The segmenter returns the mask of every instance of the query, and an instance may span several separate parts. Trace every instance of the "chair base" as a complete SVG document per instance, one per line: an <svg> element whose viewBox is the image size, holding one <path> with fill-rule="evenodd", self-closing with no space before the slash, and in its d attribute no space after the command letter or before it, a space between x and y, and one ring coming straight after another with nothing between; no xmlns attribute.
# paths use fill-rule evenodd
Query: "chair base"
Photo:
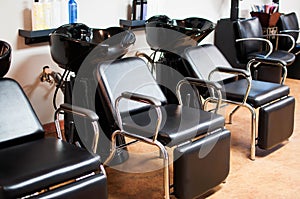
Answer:
<svg viewBox="0 0 300 199"><path fill-rule="evenodd" d="M103 174L97 174L86 178L66 185L53 190L48 191L42 194L38 195L38 198L50 198L48 199L55 198L67 198L69 199L86 198L94 199L99 198L104 198L102 199L108 198L107 187L107 179L105 175Z"/></svg>
<svg viewBox="0 0 300 199"><path fill-rule="evenodd" d="M289 78L296 79L300 79L300 55L298 55L295 60L294 63L289 66L287 66L287 77Z"/></svg>
<svg viewBox="0 0 300 199"><path fill-rule="evenodd" d="M218 131L194 142L183 146L180 146L174 150L174 193L177 198L182 198L187 199L194 198L203 194L215 187L224 181L228 175L229 171L230 163L230 133L228 130Z"/></svg>
<svg viewBox="0 0 300 199"><path fill-rule="evenodd" d="M270 149L287 139L292 135L294 126L295 97L290 96L279 101L266 106L261 108L259 112L259 118L258 139L258 147L262 149Z"/></svg>

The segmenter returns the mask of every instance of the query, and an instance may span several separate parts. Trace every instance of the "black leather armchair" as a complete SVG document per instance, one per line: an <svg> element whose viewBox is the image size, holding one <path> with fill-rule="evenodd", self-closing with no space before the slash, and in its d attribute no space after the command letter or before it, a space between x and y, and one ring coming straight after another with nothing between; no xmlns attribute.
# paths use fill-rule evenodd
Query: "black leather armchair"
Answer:
<svg viewBox="0 0 300 199"><path fill-rule="evenodd" d="M222 102L237 105L235 107L229 116L229 123L232 123L232 115L241 107L245 107L250 111L252 116L251 125L251 144L250 158L254 161L255 155L256 145L262 149L268 150L276 146L289 138L293 134L295 101L294 97L288 95L290 91L288 86L276 83L252 80L250 69L246 70L234 68L233 69L216 46L209 44L187 48L184 53L184 58L186 59L185 66L189 72L189 76L200 79L204 81L212 81L219 82L222 86L223 99ZM251 60L252 64L263 63L278 62L268 58L256 58ZM206 103L216 101L213 96L207 98Z"/></svg>
<svg viewBox="0 0 300 199"><path fill-rule="evenodd" d="M244 65L244 70L251 59L256 58L265 58L267 57L274 60L281 60L277 63L264 63L264 65L273 66L272 69L266 69L271 67L265 67L265 70L260 69L261 73L257 70L252 74L256 76L254 78L258 79L275 82L284 82L286 75L286 67L292 64L295 60L295 56L294 54L284 50L279 50L275 48L270 40L266 39L272 35L263 34L263 30L260 22L258 18L254 17L252 18L237 20L236 25L236 38L237 56L240 63ZM273 34L273 36L280 37L284 37L289 39L292 43L295 41L291 36L283 34ZM280 67L279 70L274 69L274 65ZM283 65L279 62L282 61L286 63L286 65ZM293 49L293 45L291 45L289 50ZM254 67L260 65L256 63ZM273 73L269 71L278 71Z"/></svg>
<svg viewBox="0 0 300 199"><path fill-rule="evenodd" d="M288 34L289 35L293 37L296 42L294 48L290 51L296 55L296 59L294 63L290 66L287 69L287 77L291 78L300 79L300 51L300 43L296 43L299 37L299 32L300 32L298 20L297 16L295 12L291 12L291 13L281 15L277 24L280 33ZM284 49L288 49L289 47L293 45L290 40L285 38L280 38L279 43L280 48Z"/></svg>
<svg viewBox="0 0 300 199"><path fill-rule="evenodd" d="M30 103L22 89L16 81L6 78L0 78L0 158L1 162L0 167L0 198L99 198L107 198L107 194L106 175L101 163L100 157L83 149L65 142L61 138L60 134L59 139L49 137L45 138L44 131ZM92 123L97 124L98 116L90 111L74 107L72 107L72 111L68 105L62 105L59 110L71 111L91 119Z"/></svg>
<svg viewBox="0 0 300 199"><path fill-rule="evenodd" d="M112 136L112 151L109 157L104 164L110 165L110 161L120 147L116 147L116 140L118 136L122 136L136 140L158 147L163 161L164 177L164 192L165 198L170 198L169 164L171 164L166 147L173 147L174 185L174 193L176 197L183 198L194 198L202 194L223 182L227 177L229 170L230 146L230 132L224 128L224 119L221 115L209 112L196 108L175 104L168 104L166 98L149 70L147 65L141 58L135 57L130 57L110 62L106 62L99 65L97 75L102 98L103 105L106 109L107 118L113 118L108 122L117 129ZM219 93L219 87L218 83L207 84L202 80L190 78L186 78L179 83L177 89L177 95L181 103L181 91L184 85L189 84L200 86L207 86ZM207 146L209 149L206 154L201 157L201 147Z"/></svg>

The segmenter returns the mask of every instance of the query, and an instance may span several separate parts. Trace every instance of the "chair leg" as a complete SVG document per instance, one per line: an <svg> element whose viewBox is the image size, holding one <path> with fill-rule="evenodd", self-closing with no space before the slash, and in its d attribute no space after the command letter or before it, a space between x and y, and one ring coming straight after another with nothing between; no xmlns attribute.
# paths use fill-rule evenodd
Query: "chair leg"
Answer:
<svg viewBox="0 0 300 199"><path fill-rule="evenodd" d="M247 104L245 104L245 108L246 106L251 113L252 118L251 119L251 136L250 153L250 159L254 161L255 159L256 144L256 140L257 134L256 135L257 127L257 121L256 110L254 108Z"/></svg>
<svg viewBox="0 0 300 199"><path fill-rule="evenodd" d="M106 165L108 165L111 160L113 159L116 152L116 136L121 133L118 129L117 131L115 131L112 135L111 146L111 150L110 154L103 164Z"/></svg>
<svg viewBox="0 0 300 199"><path fill-rule="evenodd" d="M155 141L154 143L160 150L160 156L161 154L163 158L164 172L164 197L165 199L169 199L170 198L170 194L169 173L169 156L167 151L163 145L159 142Z"/></svg>
<svg viewBox="0 0 300 199"><path fill-rule="evenodd" d="M229 124L232 124L232 119L233 115L240 107L241 106L236 106L231 112L229 115Z"/></svg>
<svg viewBox="0 0 300 199"><path fill-rule="evenodd" d="M108 164L113 158L116 152L116 137L118 134L124 136L134 139L136 139L149 144L157 146L160 150L160 154L161 154L163 158L164 174L164 196L165 199L169 199L170 198L170 194L169 171L169 156L167 151L165 147L159 142L155 140L155 141L152 140L144 137L133 135L129 133L123 131L117 130L112 134L112 138L111 143L112 141L111 148L111 152L109 156L104 163L104 165L108 165Z"/></svg>

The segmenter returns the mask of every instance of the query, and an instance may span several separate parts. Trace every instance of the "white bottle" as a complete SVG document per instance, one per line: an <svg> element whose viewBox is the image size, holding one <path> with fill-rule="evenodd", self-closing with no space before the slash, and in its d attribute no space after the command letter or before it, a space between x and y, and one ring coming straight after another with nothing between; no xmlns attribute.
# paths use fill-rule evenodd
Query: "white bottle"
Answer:
<svg viewBox="0 0 300 199"><path fill-rule="evenodd" d="M32 17L32 30L40 30L44 29L45 20L43 10L43 3L38 0L35 0L32 5L32 11L31 9Z"/></svg>
<svg viewBox="0 0 300 199"><path fill-rule="evenodd" d="M44 29L50 29L52 26L51 22L52 10L52 0L45 0L41 3L43 3L43 9L44 17L45 21L43 30Z"/></svg>
<svg viewBox="0 0 300 199"><path fill-rule="evenodd" d="M61 1L59 0L53 0L52 4L51 21L51 28L57 28L62 24L61 21Z"/></svg>
<svg viewBox="0 0 300 199"><path fill-rule="evenodd" d="M67 24L69 23L68 4L68 0L61 0L61 24L64 25L62 24Z"/></svg>

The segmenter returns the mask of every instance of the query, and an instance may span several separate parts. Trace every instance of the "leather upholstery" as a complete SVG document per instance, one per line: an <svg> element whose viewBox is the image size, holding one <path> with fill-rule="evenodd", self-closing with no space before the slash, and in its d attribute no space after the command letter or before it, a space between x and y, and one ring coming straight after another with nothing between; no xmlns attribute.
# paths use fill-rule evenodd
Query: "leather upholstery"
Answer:
<svg viewBox="0 0 300 199"><path fill-rule="evenodd" d="M206 80L208 80L210 72L218 66L219 67L226 67L231 68L229 63L226 59L216 47L210 44L205 44L197 47L193 47L189 48L186 49L183 55L186 61L185 62L186 70L189 71L190 76L201 79ZM223 73L219 73L217 74L212 76L212 81L223 81L232 77L234 76L232 75Z"/></svg>
<svg viewBox="0 0 300 199"><path fill-rule="evenodd" d="M260 109L259 114L258 142L258 146L263 149L270 149L275 146L283 140L287 140L292 134L294 129L294 123L295 101L295 97L290 96L276 103L271 104Z"/></svg>
<svg viewBox="0 0 300 199"><path fill-rule="evenodd" d="M145 62L141 59L131 57L125 59L113 61L115 62L106 62L100 65L99 70L99 76L98 76L100 87L103 91L106 102L109 106L105 106L112 108L111 113L115 112L114 101L115 103L116 98L126 91L131 92L129 91L139 94L148 95L153 97L157 99L163 103L166 103L166 99L149 70L145 65ZM120 113L133 112L138 109L148 107L148 105L143 104L135 102L120 103Z"/></svg>
<svg viewBox="0 0 300 199"><path fill-rule="evenodd" d="M188 62L186 65L190 70L194 70L195 72L190 74L196 74L195 78L201 78L205 77L208 78L208 74L218 66L221 64L226 67L230 67L230 65L224 58L215 45L208 44L196 47L192 47L185 50L185 57ZM281 97L289 95L289 87L284 85L268 82L253 80L251 82L252 87L249 94L247 102L256 108L264 104L272 101ZM223 91L223 97L229 100L235 101L242 102L247 88L247 83L245 79L240 80L227 83L224 80ZM212 80L217 80L219 81L223 79L221 76L217 76ZM202 75L202 70L205 75Z"/></svg>
<svg viewBox="0 0 300 199"><path fill-rule="evenodd" d="M162 109L164 121L162 126L159 132L158 140L163 144L171 147L190 140L208 132L211 132L217 129L221 129L224 127L225 123L224 117L208 112L200 110L193 108L171 104L172 105L165 105ZM123 120L124 122L124 130L129 132L133 132L144 135L146 137L153 137L153 133L155 129L156 122L155 117L155 109L151 109L148 111L144 111L144 112L125 117ZM148 117L153 115L153 118Z"/></svg>
<svg viewBox="0 0 300 199"><path fill-rule="evenodd" d="M166 99L150 72L146 64L142 59L130 57L125 59L114 61L113 63L107 62L99 65L99 83L101 88L105 91L103 95L106 96L107 103L107 107L113 107L113 114L115 111L114 102L116 98L126 91L142 94L156 98L164 104L167 104ZM214 115L210 113L191 108L178 106L180 105L167 105L162 107L164 121L159 134L158 140L167 145L172 146L191 139L208 131L212 131L218 128L223 128L224 124L224 118L218 115ZM146 110L149 105L145 105L137 102L126 102L120 104L120 110L124 118L124 128L130 132L141 133L148 137L152 136L155 129L155 121L151 121L150 115L154 118L156 117L154 109ZM121 78L119 74L122 74Z"/></svg>
<svg viewBox="0 0 300 199"><path fill-rule="evenodd" d="M246 103L251 107L253 111L260 108L258 129L260 129L258 136L259 146L265 149L271 148L288 138L293 133L294 115L294 101L293 97L289 97L290 90L288 86L280 84L249 79L251 87ZM187 61L186 67L195 72L191 72L195 78L208 78L209 71L217 70L220 65L215 64L226 64L222 55L214 45L209 44L200 46L187 48L184 53L184 56ZM244 78L239 78L235 81L223 81L222 90L223 98L229 101L242 103L244 99L248 85L248 81ZM256 122L252 128L256 130ZM217 78L220 83L223 78ZM202 71L206 75L202 76ZM226 66L231 67L228 63ZM255 157L255 150L253 154ZM282 121L283 118L286 121ZM251 147L255 149L255 146ZM217 61L224 60L221 62Z"/></svg>
<svg viewBox="0 0 300 199"><path fill-rule="evenodd" d="M84 149L55 138L44 138L44 131L33 109L21 87L16 81L8 78L2 78L0 81L0 144L0 198L20 198L48 188L57 185L67 182L69 183L66 187L62 186L58 190L54 189L52 191L72 192L75 195L67 198L78 198L77 193L83 190L88 196L90 190L96 190L98 184L102 184L103 187L98 190L106 189L106 176L100 172L100 157L91 153ZM74 179L78 178L90 173L95 173L92 178L87 177L84 184L79 179L76 183ZM97 196L107 197L107 192L97 192Z"/></svg>
<svg viewBox="0 0 300 199"><path fill-rule="evenodd" d="M240 20L239 19L236 23L236 27L237 39L248 38L263 38L263 30L258 18L254 17L255 18L251 18ZM239 50L237 51L239 55L238 55L240 63L246 63L251 59L256 56L260 57L265 55L267 53L265 52L261 52L264 48L265 42L257 41L242 41L237 44ZM284 61L289 65L293 63L295 59L295 56L291 53L289 53L283 50L276 50L269 56L274 59L279 59Z"/></svg>
<svg viewBox="0 0 300 199"><path fill-rule="evenodd" d="M263 34L262 26L261 25L258 18L248 18L250 19L246 19L237 21L237 28L238 38L260 38ZM240 56L241 59L244 63L248 61L247 56L250 53L262 51L261 50L264 43L260 41L250 41L248 42L242 42L238 43Z"/></svg>
<svg viewBox="0 0 300 199"><path fill-rule="evenodd" d="M290 90L288 86L274 83L252 80L251 83L251 89L249 95L247 99L247 103L251 105L255 108L257 108L267 103L288 95ZM224 85L223 90L225 97L230 100L242 102L243 97L245 93L247 86L247 82L245 79L241 79L241 80L229 83Z"/></svg>
<svg viewBox="0 0 300 199"><path fill-rule="evenodd" d="M94 156L84 150L77 147L56 139L57 138L50 138L48 139L42 139L10 147L0 150L0 160L1 158L0 173L1 195L7 197L15 198L16 197L23 196L48 187L83 175L98 170L100 164L100 160L99 156Z"/></svg>
<svg viewBox="0 0 300 199"><path fill-rule="evenodd" d="M154 79L145 61L137 57L129 57L117 60L111 62L99 63L97 75L104 105L112 116L116 116L116 108L114 102L121 95L127 98L120 101L120 109L122 117L122 127L124 128L123 135L130 134L131 138L142 137L153 138L155 131L157 116L155 109L148 105L144 105L138 102L128 102L128 98L132 99L136 99L142 94L144 101L148 101L152 98L157 98L153 104L159 105L162 115L162 120L157 139L153 144L162 145L170 147L185 146L193 148L193 150L182 150L180 155L185 156L188 160L184 159L184 166L179 168L178 172L173 175L178 175L182 176L189 172L189 178L192 178L192 182L183 177L181 184L194 183L193 188L185 186L179 187L177 194L182 189L186 192L192 191L192 196L198 196L203 194L203 189L197 189L199 178L203 173L208 174L214 182L203 187L207 191L216 186L215 182L221 183L228 175L229 158L230 152L229 147L229 139L224 145L223 141L212 146L217 152L207 158L194 161L192 160L198 153L203 145L210 144L211 139L222 140L225 133L229 138L230 132L224 128L225 120L223 116L209 112L206 112L201 109L173 104L168 103L160 88ZM202 171L202 165L212 165L217 164L219 165L211 168L212 173L207 173L207 169ZM195 176L190 176L191 172L199 173ZM164 186L165 189L169 189L169 186ZM194 138L199 138L193 143ZM138 93L134 96L130 93Z"/></svg>
<svg viewBox="0 0 300 199"><path fill-rule="evenodd" d="M276 50L267 57L271 59L276 59L283 60L289 65L295 61L295 55L291 53L287 53L286 51L278 50ZM247 55L247 59L250 60L257 57L260 58L264 58L267 53L266 51L261 51L263 52L254 52Z"/></svg>
<svg viewBox="0 0 300 199"><path fill-rule="evenodd" d="M225 130L225 131L212 134L202 139L196 141L192 144L188 144L184 146L179 147L174 150L175 163L174 164L174 193L177 198L191 199L192 198L198 198L197 196L203 194L213 187L215 187L224 181L229 173L230 165L230 132ZM213 164L211 161L208 160L213 160Z"/></svg>
<svg viewBox="0 0 300 199"><path fill-rule="evenodd" d="M95 199L103 199L107 198L108 193L107 192L106 183L107 185L107 180L105 175L96 175L89 178L87 178L82 180L63 187L46 192L40 195L39 196L40 199L55 199L59 198L74 199L80 199L84 198Z"/></svg>
<svg viewBox="0 0 300 199"><path fill-rule="evenodd" d="M44 132L40 122L37 117L33 109L26 96L19 85L12 80L4 78L0 79L0 96L6 96L0 98L0 109L2 114L0 114L0 149L6 147L19 143L23 143L29 141L30 141L44 137ZM17 103L14 102L18 99Z"/></svg>
<svg viewBox="0 0 300 199"><path fill-rule="evenodd" d="M296 43L294 48L291 52L295 54L296 54L296 59L294 63L286 69L288 70L287 77L291 78L300 79L300 57L298 53L300 52L300 43L297 43L297 42L299 38L299 26L298 19L296 15L296 13L292 12L290 13L281 15L277 24L279 31L281 31L285 34L289 34L290 35L295 39ZM291 41L285 38L280 38L279 43L280 48L284 49L288 49L291 45ZM293 31L291 32L284 32L284 31Z"/></svg>
<svg viewBox="0 0 300 199"><path fill-rule="evenodd" d="M286 14L282 14L279 19L277 24L279 31L290 30L299 30L299 25L297 17L295 12L293 12ZM289 39L285 39L284 38L280 39L280 47L287 49L288 49L289 46L291 46L291 42ZM291 35L297 42L299 36L299 32L292 32L288 33L283 33ZM299 42L296 46L297 48L297 45L300 51L299 44Z"/></svg>

